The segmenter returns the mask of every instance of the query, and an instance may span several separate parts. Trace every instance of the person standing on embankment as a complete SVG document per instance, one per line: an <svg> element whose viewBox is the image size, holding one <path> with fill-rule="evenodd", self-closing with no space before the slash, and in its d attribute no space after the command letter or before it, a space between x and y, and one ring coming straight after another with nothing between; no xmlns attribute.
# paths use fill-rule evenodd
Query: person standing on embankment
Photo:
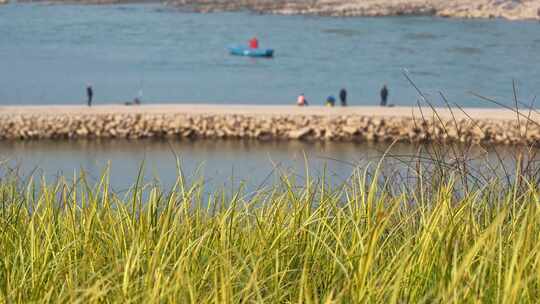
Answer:
<svg viewBox="0 0 540 304"><path fill-rule="evenodd" d="M387 103L389 92L387 87L385 83L382 88L380 92L381 102L380 101L380 106L387 106Z"/></svg>
<svg viewBox="0 0 540 304"><path fill-rule="evenodd" d="M343 107L347 106L347 92L345 88L342 88L340 91L339 96L341 104Z"/></svg>
<svg viewBox="0 0 540 304"><path fill-rule="evenodd" d="M86 89L87 97L87 102L89 107L91 107L93 96L93 90L92 85L88 84Z"/></svg>

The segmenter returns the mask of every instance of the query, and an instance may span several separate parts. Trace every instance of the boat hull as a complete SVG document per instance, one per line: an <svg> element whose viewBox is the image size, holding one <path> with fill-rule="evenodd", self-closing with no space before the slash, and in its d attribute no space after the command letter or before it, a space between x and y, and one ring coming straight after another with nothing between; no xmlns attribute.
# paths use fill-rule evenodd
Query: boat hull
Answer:
<svg viewBox="0 0 540 304"><path fill-rule="evenodd" d="M260 48L254 49L243 47L230 47L229 51L231 55L241 56L254 57L273 57L274 53L274 49L262 49Z"/></svg>

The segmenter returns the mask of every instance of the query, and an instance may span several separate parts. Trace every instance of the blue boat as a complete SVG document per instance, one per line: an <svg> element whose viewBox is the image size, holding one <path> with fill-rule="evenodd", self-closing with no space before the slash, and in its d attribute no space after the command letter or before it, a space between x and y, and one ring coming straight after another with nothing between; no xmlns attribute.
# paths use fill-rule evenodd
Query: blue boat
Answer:
<svg viewBox="0 0 540 304"><path fill-rule="evenodd" d="M254 57L273 57L274 51L273 49L264 49L260 48L254 49L247 47L239 46L235 46L237 47L231 47L230 46L229 51L231 55L243 56Z"/></svg>

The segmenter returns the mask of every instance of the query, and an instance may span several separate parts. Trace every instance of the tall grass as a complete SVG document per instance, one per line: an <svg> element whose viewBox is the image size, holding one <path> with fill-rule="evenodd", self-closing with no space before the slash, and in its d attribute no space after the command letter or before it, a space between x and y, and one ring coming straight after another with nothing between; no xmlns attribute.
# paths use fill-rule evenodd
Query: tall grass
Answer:
<svg viewBox="0 0 540 304"><path fill-rule="evenodd" d="M121 196L110 190L106 174L92 187L82 178L73 183L61 178L52 184L41 181L22 184L18 178L0 181L0 302L139 303L396 303L537 303L540 297L540 191L537 184L524 178L515 178L513 184L496 178L463 191L459 176L447 175L432 185L430 176L419 174L416 187L391 182L368 170L356 170L345 186L331 186L325 178L307 179L302 187L286 175L273 186L246 197L240 190L232 195L216 192L208 196L202 183L187 184L180 176L175 186L167 191L158 187L135 185L128 194Z"/></svg>

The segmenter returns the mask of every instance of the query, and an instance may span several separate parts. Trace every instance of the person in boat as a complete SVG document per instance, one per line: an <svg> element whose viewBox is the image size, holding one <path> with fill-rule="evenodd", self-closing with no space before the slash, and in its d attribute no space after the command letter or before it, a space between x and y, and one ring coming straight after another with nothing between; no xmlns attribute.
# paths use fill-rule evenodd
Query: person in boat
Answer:
<svg viewBox="0 0 540 304"><path fill-rule="evenodd" d="M87 103L90 108L92 103L93 97L93 88L91 84L88 84L86 88L87 99Z"/></svg>
<svg viewBox="0 0 540 304"><path fill-rule="evenodd" d="M336 106L335 105L336 100L334 96L331 95L327 97L326 102L326 106L332 107Z"/></svg>
<svg viewBox="0 0 540 304"><path fill-rule="evenodd" d="M385 83L382 88L380 92L380 94L381 100L380 105L384 107L385 106L387 106L387 104L389 92L387 87Z"/></svg>
<svg viewBox="0 0 540 304"><path fill-rule="evenodd" d="M259 48L259 42L257 38L255 37L253 37L253 38L249 40L249 46L251 49L255 49Z"/></svg>
<svg viewBox="0 0 540 304"><path fill-rule="evenodd" d="M345 88L342 88L340 91L339 96L341 104L343 107L347 106L347 92Z"/></svg>
<svg viewBox="0 0 540 304"><path fill-rule="evenodd" d="M308 106L308 102L307 99L306 99L304 94L303 93L299 95L297 99L297 105L300 106Z"/></svg>

